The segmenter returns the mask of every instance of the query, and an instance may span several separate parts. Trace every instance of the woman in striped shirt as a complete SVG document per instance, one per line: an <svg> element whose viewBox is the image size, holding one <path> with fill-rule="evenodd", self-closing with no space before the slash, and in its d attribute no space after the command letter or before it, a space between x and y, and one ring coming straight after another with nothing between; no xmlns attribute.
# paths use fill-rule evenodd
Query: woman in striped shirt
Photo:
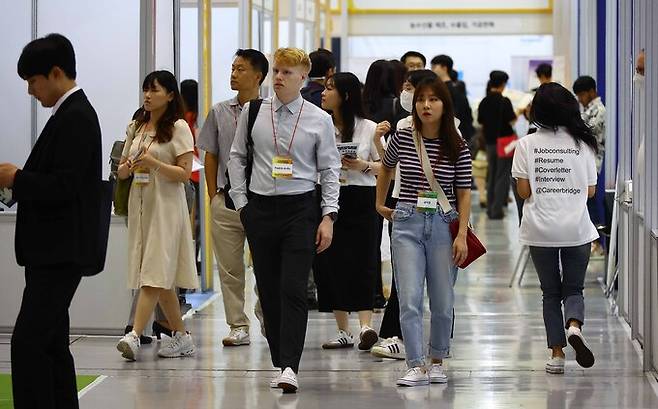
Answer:
<svg viewBox="0 0 658 409"><path fill-rule="evenodd" d="M453 282L457 267L467 256L466 234L470 211L471 159L467 144L459 135L454 124L454 111L448 88L441 80L426 79L418 84L413 99L413 127L396 131L389 143L377 183L377 211L393 223L392 242L393 259L400 306L400 320L407 357L408 371L396 383L401 386L413 386L448 382L441 363L449 350L454 297ZM446 214L434 199L413 139L426 149L433 174L453 208ZM424 298L423 294L425 281L427 281L431 312L430 349L431 365L427 366L425 358L422 314ZM384 201L395 167L399 162L401 185L399 201L395 210L385 207ZM459 231L454 241L449 230L449 222L459 218Z"/></svg>

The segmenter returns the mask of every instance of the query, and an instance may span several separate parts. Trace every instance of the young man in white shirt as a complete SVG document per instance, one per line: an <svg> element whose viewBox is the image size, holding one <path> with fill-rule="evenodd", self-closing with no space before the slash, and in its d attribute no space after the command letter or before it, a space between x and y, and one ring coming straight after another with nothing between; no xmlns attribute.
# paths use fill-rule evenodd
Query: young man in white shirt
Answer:
<svg viewBox="0 0 658 409"><path fill-rule="evenodd" d="M262 100L250 133L248 127L250 111L259 105L253 102L246 105L238 123L237 134L230 153L229 173L232 184L230 194L240 214L252 252L255 274L265 321L266 333L273 365L283 371L269 385L275 388L282 388L284 392L295 392L298 388L297 374L304 344L308 315L306 300L306 284L315 254L326 250L332 242L333 223L337 216L340 185L339 178L341 163L335 140L333 124L330 115L301 97L300 90L310 71L310 59L303 50L292 48L281 48L274 53L273 76L275 96ZM318 177L322 188L322 220L318 227L315 188Z"/></svg>
<svg viewBox="0 0 658 409"><path fill-rule="evenodd" d="M219 269L219 274L227 323L231 331L222 341L223 346L236 346L250 344L249 327L250 322L244 310L245 300L245 277L244 246L246 235L238 214L232 207L228 192L229 181L227 177L227 171L230 149L233 142L239 117L245 104L249 101L259 97L259 88L267 76L269 64L265 56L259 51L252 49L241 49L236 52L232 66L230 79L231 89L238 91L237 96L217 104L212 108L198 136L197 147L205 152L205 177L211 204L212 224L212 238ZM260 306L258 301L255 308L256 315L261 321L261 333L264 328L262 323Z"/></svg>
<svg viewBox="0 0 658 409"><path fill-rule="evenodd" d="M598 148L598 152L596 156L596 163L598 178L601 178L601 173L604 163L605 141L605 130L606 110L601 99L598 95L595 80L589 76L581 76L573 83L573 91L583 108L581 115L585 123L590 126L597 140ZM604 216L604 206L603 195L599 194L588 200L588 210L591 218L595 225L600 225L605 223ZM598 241L592 242L592 256L601 258L605 255L603 249Z"/></svg>

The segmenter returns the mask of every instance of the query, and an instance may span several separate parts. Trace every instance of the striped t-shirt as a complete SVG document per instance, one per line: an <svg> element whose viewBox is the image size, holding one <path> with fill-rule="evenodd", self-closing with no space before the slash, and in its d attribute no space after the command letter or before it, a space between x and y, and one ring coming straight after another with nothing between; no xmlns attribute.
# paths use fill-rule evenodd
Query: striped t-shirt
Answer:
<svg viewBox="0 0 658 409"><path fill-rule="evenodd" d="M386 167L393 168L400 162L400 173L401 185L399 201L416 204L419 191L427 191L431 190L418 157L414 143L411 128L405 128L398 131L390 138L383 162ZM471 157L466 143L463 139L463 147L455 164L451 163L447 157L440 156L443 143L442 138L430 139L423 138L435 177L446 195L452 206L456 208L456 199L455 188L470 189L472 183L471 176L472 166Z"/></svg>

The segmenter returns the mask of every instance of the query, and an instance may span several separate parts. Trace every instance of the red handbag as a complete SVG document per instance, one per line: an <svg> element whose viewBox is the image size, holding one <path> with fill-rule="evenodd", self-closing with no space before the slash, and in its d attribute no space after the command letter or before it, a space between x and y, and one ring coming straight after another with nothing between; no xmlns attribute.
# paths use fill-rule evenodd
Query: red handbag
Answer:
<svg viewBox="0 0 658 409"><path fill-rule="evenodd" d="M461 264L457 267L464 269L474 261L486 253L486 249L475 234L470 226L468 226L467 231L466 242L468 250L468 254L466 260ZM450 223L449 227L452 238L455 239L459 231L459 225L460 227L459 218Z"/></svg>
<svg viewBox="0 0 658 409"><path fill-rule="evenodd" d="M508 136L504 136L497 138L497 158L513 158L514 154L515 147L517 139L517 135L513 134Z"/></svg>
<svg viewBox="0 0 658 409"><path fill-rule="evenodd" d="M425 175L433 191L437 192L439 204L446 215L452 208L446 196L434 175L430 165L430 160L421 138L414 132L413 138L416 149L422 164ZM468 252L466 260L457 267L464 268L486 253L486 249L477 237L469 224L467 231L466 241ZM449 229L454 242L459 230L460 222L457 218L449 224Z"/></svg>

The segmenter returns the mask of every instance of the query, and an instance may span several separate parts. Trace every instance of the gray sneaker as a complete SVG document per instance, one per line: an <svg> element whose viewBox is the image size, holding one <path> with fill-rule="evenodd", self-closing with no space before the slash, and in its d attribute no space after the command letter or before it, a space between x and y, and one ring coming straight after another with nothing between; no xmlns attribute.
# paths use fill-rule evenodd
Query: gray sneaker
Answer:
<svg viewBox="0 0 658 409"><path fill-rule="evenodd" d="M175 358L189 356L193 355L195 352L195 347L191 335L188 333L175 332L170 342L163 347L158 352L158 356L165 358Z"/></svg>
<svg viewBox="0 0 658 409"><path fill-rule="evenodd" d="M240 327L241 328L235 328L231 330L227 337L222 340L222 344L225 346L233 346L250 345L250 339L248 331L244 328Z"/></svg>
<svg viewBox="0 0 658 409"><path fill-rule="evenodd" d="M116 347L118 351L122 352L122 357L126 359L131 361L135 361L140 345L140 339L138 335L134 331L130 331L130 332L124 335L118 343Z"/></svg>

